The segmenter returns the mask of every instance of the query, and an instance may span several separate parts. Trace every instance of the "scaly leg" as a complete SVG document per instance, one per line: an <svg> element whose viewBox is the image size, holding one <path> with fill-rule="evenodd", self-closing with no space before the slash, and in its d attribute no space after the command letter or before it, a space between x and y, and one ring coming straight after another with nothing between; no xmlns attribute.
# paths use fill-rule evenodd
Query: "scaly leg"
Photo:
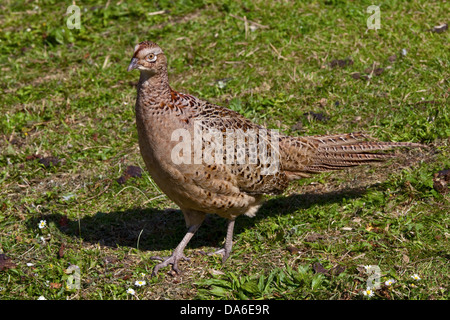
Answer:
<svg viewBox="0 0 450 320"><path fill-rule="evenodd" d="M152 277L158 273L159 269L167 266L170 264L172 265L172 269L178 274L180 273L178 266L178 260L189 260L183 253L186 246L200 226L202 224L196 224L189 227L188 231L182 240L175 249L170 257L164 259L160 257L156 256L150 258L156 260L161 260L163 261L155 266L152 273Z"/></svg>
<svg viewBox="0 0 450 320"><path fill-rule="evenodd" d="M232 250L232 246L233 242L232 241L234 229L235 220L234 219L228 221L227 229L227 233L224 248L220 249L216 251L209 255L218 254L223 254L222 263L225 263L228 258L229 257Z"/></svg>

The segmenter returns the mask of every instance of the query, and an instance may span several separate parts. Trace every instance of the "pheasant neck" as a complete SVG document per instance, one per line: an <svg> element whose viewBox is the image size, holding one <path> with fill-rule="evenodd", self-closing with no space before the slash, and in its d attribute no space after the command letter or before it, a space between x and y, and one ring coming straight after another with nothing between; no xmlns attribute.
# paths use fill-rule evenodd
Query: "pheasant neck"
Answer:
<svg viewBox="0 0 450 320"><path fill-rule="evenodd" d="M138 89L138 98L145 98L144 105L151 105L155 104L162 99L170 99L170 89L167 72L161 72L156 74L151 72L141 72L140 78L137 89Z"/></svg>

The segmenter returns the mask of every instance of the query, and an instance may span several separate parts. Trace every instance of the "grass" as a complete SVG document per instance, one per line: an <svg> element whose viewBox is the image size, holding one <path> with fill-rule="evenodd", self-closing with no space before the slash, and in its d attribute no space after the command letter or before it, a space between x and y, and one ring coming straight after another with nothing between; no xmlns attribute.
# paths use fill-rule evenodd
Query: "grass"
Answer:
<svg viewBox="0 0 450 320"><path fill-rule="evenodd" d="M0 262L0 298L4 299L156 299L362 299L368 276L363 265L377 265L381 271L381 287L371 299L449 299L449 194L435 188L435 173L450 167L449 64L449 30L440 33L429 31L441 24L450 5L444 1L380 1L381 30L366 30L367 8L372 1L195 1L160 1L156 2L88 1L77 3L81 9L81 29L67 29L67 8L73 1L55 2L3 1L1 5L0 56L2 98L0 104L0 253L9 258ZM429 150L398 150L399 159L372 167L364 167L308 178L292 184L283 196L270 197L255 218L240 217L236 224L233 254L224 266L219 257L202 255L224 244L225 220L210 215L187 248L192 261L181 263L182 275L173 277L164 270L155 279L149 276L156 262L149 259L152 255L169 255L186 231L183 218L173 203L161 193L144 169L141 177L122 178L128 166L145 167L138 151L134 115L135 85L139 75L125 72L135 44L143 39L158 42L168 56L171 86L221 105L226 105L258 123L298 136L363 130L380 140L409 141L428 144ZM71 264L80 267L81 286L78 290L66 285L74 279L66 272ZM146 280L145 286L135 287L135 280ZM396 279L392 286L383 285L387 279ZM48 223L44 229L37 226L42 219ZM135 288L136 295L127 294L127 288ZM421 281L412 280L413 273L421 276ZM164 14L147 14L164 10Z"/></svg>

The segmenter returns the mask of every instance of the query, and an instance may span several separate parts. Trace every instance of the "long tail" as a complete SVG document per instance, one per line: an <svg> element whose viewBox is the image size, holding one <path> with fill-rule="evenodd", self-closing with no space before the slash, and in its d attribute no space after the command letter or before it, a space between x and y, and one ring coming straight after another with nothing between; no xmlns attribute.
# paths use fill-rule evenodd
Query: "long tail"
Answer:
<svg viewBox="0 0 450 320"><path fill-rule="evenodd" d="M362 133L344 134L303 137L283 137L281 142L282 158L281 167L293 179L306 176L309 173L317 173L342 169L359 165L371 163L375 161L382 161L394 157L394 154L376 152L392 149L398 147L426 147L418 143L400 142L379 142L375 141L370 137Z"/></svg>

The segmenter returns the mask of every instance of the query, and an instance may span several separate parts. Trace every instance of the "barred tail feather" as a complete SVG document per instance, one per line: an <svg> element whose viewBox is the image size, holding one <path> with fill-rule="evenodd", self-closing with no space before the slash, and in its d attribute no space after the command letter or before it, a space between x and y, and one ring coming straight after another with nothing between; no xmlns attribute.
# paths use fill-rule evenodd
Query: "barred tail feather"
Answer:
<svg viewBox="0 0 450 320"><path fill-rule="evenodd" d="M297 154L299 158L308 154L308 161L301 161L291 154L287 159L289 163L284 164L289 177L301 177L303 173L317 173L329 171L340 170L345 168L387 160L395 156L392 154L379 152L399 147L426 147L418 143L400 142L379 142L375 141L370 137L361 133L351 133L349 134L314 136L306 138L308 141L307 145L315 144L315 148L305 152L305 150L298 150ZM299 138L289 137L292 139L306 139L304 138ZM298 167L295 168L296 163Z"/></svg>
<svg viewBox="0 0 450 320"><path fill-rule="evenodd" d="M368 151L375 151L388 150L397 147L421 147L422 145L416 143L400 142L379 142L370 141L366 142L362 142L354 144L335 146L336 145L328 146L330 145L323 146L319 146L318 149L319 152L344 153L358 153Z"/></svg>

